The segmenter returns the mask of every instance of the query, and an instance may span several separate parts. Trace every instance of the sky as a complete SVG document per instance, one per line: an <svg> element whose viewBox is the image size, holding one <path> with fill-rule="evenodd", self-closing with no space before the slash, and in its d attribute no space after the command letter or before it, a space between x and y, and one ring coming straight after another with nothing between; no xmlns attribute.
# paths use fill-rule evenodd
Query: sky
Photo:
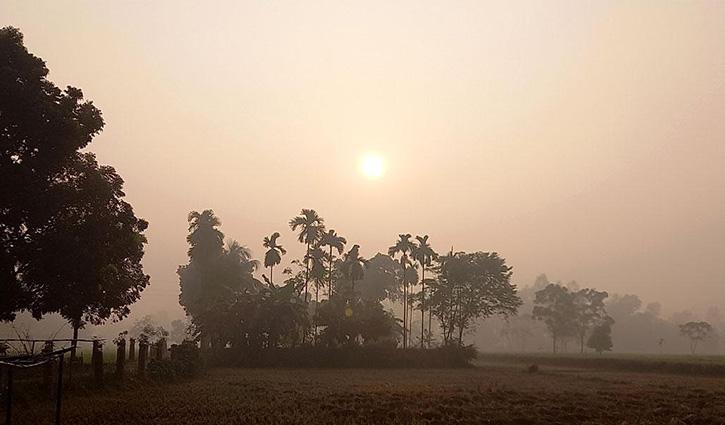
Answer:
<svg viewBox="0 0 725 425"><path fill-rule="evenodd" d="M660 301L665 309L706 309L725 298L725 2L673 1L298 1L69 1L0 0L0 25L20 27L29 50L46 61L55 84L76 86L103 111L106 127L90 146L102 163L113 165L125 180L125 191L137 214L150 222L144 267L152 283L132 309L134 317L161 309L179 316L177 267L186 262L187 214L193 210L213 209L223 222L222 232L251 248L256 259L263 258L262 238L278 230L290 261L304 252L286 223L303 208L315 208L329 225L369 257L393 244L399 233L428 234L436 250L497 251L509 261L517 285L530 285L538 274L614 293L636 293L645 301ZM384 173L376 179L361 174L359 162L372 153L382 160Z"/></svg>

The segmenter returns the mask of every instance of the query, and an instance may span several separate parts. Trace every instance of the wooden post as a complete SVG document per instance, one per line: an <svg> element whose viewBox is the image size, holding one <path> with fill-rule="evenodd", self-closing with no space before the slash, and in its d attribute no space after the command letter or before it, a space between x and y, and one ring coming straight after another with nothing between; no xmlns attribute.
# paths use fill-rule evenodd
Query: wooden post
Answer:
<svg viewBox="0 0 725 425"><path fill-rule="evenodd" d="M56 407L56 414L55 425L60 425L61 406L62 394L62 380L63 374L64 354L62 354L59 359L58 372L57 394Z"/></svg>
<svg viewBox="0 0 725 425"><path fill-rule="evenodd" d="M148 344L144 341L139 342L138 369L138 374L143 377L145 374L146 361L148 353Z"/></svg>
<svg viewBox="0 0 725 425"><path fill-rule="evenodd" d="M122 376L124 371L125 357L125 350L126 342L125 338L121 338L117 343L116 369L116 375Z"/></svg>
<svg viewBox="0 0 725 425"><path fill-rule="evenodd" d="M131 362L135 361L135 355L136 341L134 338L130 338L129 341L129 359L128 357L129 362Z"/></svg>
<svg viewBox="0 0 725 425"><path fill-rule="evenodd" d="M101 340L94 340L93 343L92 358L91 362L93 368L95 381L97 385L102 386L103 384L103 346Z"/></svg>
<svg viewBox="0 0 725 425"><path fill-rule="evenodd" d="M52 392L52 388L51 383L52 383L53 367L53 361L49 361L43 365L43 390L45 391L47 390L49 394ZM46 341L42 351L45 354L50 353L54 350L54 345L53 341Z"/></svg>

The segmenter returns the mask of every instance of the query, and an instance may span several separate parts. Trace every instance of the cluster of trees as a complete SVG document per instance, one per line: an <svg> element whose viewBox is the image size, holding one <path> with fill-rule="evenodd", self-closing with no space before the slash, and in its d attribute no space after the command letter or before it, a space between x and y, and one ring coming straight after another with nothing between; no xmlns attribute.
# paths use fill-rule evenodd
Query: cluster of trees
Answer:
<svg viewBox="0 0 725 425"><path fill-rule="evenodd" d="M568 338L574 338L578 341L581 353L584 352L585 343L599 353L612 350L611 327L614 321L606 312L604 301L609 295L605 292L587 288L571 292L567 287L555 284L549 284L543 289L535 293L533 312L533 318L544 322L552 338L553 353L557 353L557 342L561 343Z"/></svg>
<svg viewBox="0 0 725 425"><path fill-rule="evenodd" d="M420 310L420 347L431 346L432 317L436 318L442 330L442 343L463 345L463 334L472 328L476 320L494 315L513 316L521 303L511 282L511 267L496 253L452 253L442 256L437 255L428 242L428 236L401 235L386 255L379 253L369 259L363 257L357 244L346 250L347 240L332 229L327 229L323 218L312 209L303 209L300 215L291 219L289 225L305 248L303 259L294 259L275 282L275 267L279 266L287 250L281 245L278 231L263 239L265 251L263 264L253 260L248 249L233 241L224 244L224 235L219 229L221 223L211 210L189 213L189 263L178 268L181 291L180 302L190 317L195 331L204 347L252 349L262 349L311 343L332 346L385 343L412 347L411 327L414 310ZM402 304L402 321L386 305ZM261 265L269 270L269 276L263 273L261 282L253 274Z"/></svg>
<svg viewBox="0 0 725 425"><path fill-rule="evenodd" d="M12 321L18 312L29 311L37 320L51 313L58 313L73 326L74 338L86 323L101 324L110 319L120 320L129 314L129 305L136 301L150 280L141 267L147 222L136 217L130 204L124 201L123 181L112 167L99 165L94 155L85 149L104 126L100 110L84 98L81 89L70 87L62 90L47 79L48 71L43 60L29 53L23 43L23 34L13 27L0 29L0 173L0 320Z"/></svg>
<svg viewBox="0 0 725 425"><path fill-rule="evenodd" d="M518 352L551 350L555 348L557 352L582 351L582 345L595 351L605 351L609 349L627 353L699 353L716 354L722 352L719 335L725 331L725 319L718 308L712 307L706 310L706 314L699 316L689 311L677 311L664 318L660 303L643 304L639 297L634 294L605 296L603 292L581 289L576 281L552 283L543 273L537 277L534 283L520 288L519 295L524 303L520 310L526 312L505 320L495 319L479 324L475 341L478 346L494 351L514 351Z"/></svg>

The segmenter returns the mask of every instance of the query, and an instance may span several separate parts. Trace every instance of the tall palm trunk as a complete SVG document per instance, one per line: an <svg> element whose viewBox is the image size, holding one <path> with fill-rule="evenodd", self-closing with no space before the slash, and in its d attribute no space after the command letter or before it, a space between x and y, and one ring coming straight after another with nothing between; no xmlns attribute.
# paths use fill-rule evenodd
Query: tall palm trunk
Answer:
<svg viewBox="0 0 725 425"><path fill-rule="evenodd" d="M309 280L309 261L310 245L309 241L307 244L307 248L305 260L305 265L306 269L305 276L304 296L304 300L305 308L307 305L308 282ZM306 329L303 328L302 341L303 345L306 341Z"/></svg>
<svg viewBox="0 0 725 425"><path fill-rule="evenodd" d="M422 266L422 281L421 279L422 287L422 291L421 293L422 297L421 308L421 348L424 348L425 334L425 304L425 263Z"/></svg>
<svg viewBox="0 0 725 425"><path fill-rule="evenodd" d="M271 265L270 268L270 284L274 285L273 284L273 265Z"/></svg>
<svg viewBox="0 0 725 425"><path fill-rule="evenodd" d="M330 257L329 255L330 261L330 267L328 279L328 291L329 297L331 297L333 293L332 286L333 266L333 248L334 247L330 246Z"/></svg>
<svg viewBox="0 0 725 425"><path fill-rule="evenodd" d="M403 332L403 348L407 348L407 289L406 266L406 257L404 254L402 258L403 268L404 294L403 305L404 309Z"/></svg>

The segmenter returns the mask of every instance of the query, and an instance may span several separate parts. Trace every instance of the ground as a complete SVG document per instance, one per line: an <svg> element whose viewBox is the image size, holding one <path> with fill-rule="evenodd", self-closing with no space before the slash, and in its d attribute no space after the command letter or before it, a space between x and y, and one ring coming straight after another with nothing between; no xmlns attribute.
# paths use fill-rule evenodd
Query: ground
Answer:
<svg viewBox="0 0 725 425"><path fill-rule="evenodd" d="M629 424L725 424L725 379L667 374L659 374L543 366L535 373L526 373L522 364L484 364L471 369L437 370L265 369L211 369L203 377L193 381L171 384L136 382L124 389L108 388L99 393L70 394L63 402L63 424L351 424ZM14 403L14 424L52 424L53 408L51 401L37 402L21 399Z"/></svg>

